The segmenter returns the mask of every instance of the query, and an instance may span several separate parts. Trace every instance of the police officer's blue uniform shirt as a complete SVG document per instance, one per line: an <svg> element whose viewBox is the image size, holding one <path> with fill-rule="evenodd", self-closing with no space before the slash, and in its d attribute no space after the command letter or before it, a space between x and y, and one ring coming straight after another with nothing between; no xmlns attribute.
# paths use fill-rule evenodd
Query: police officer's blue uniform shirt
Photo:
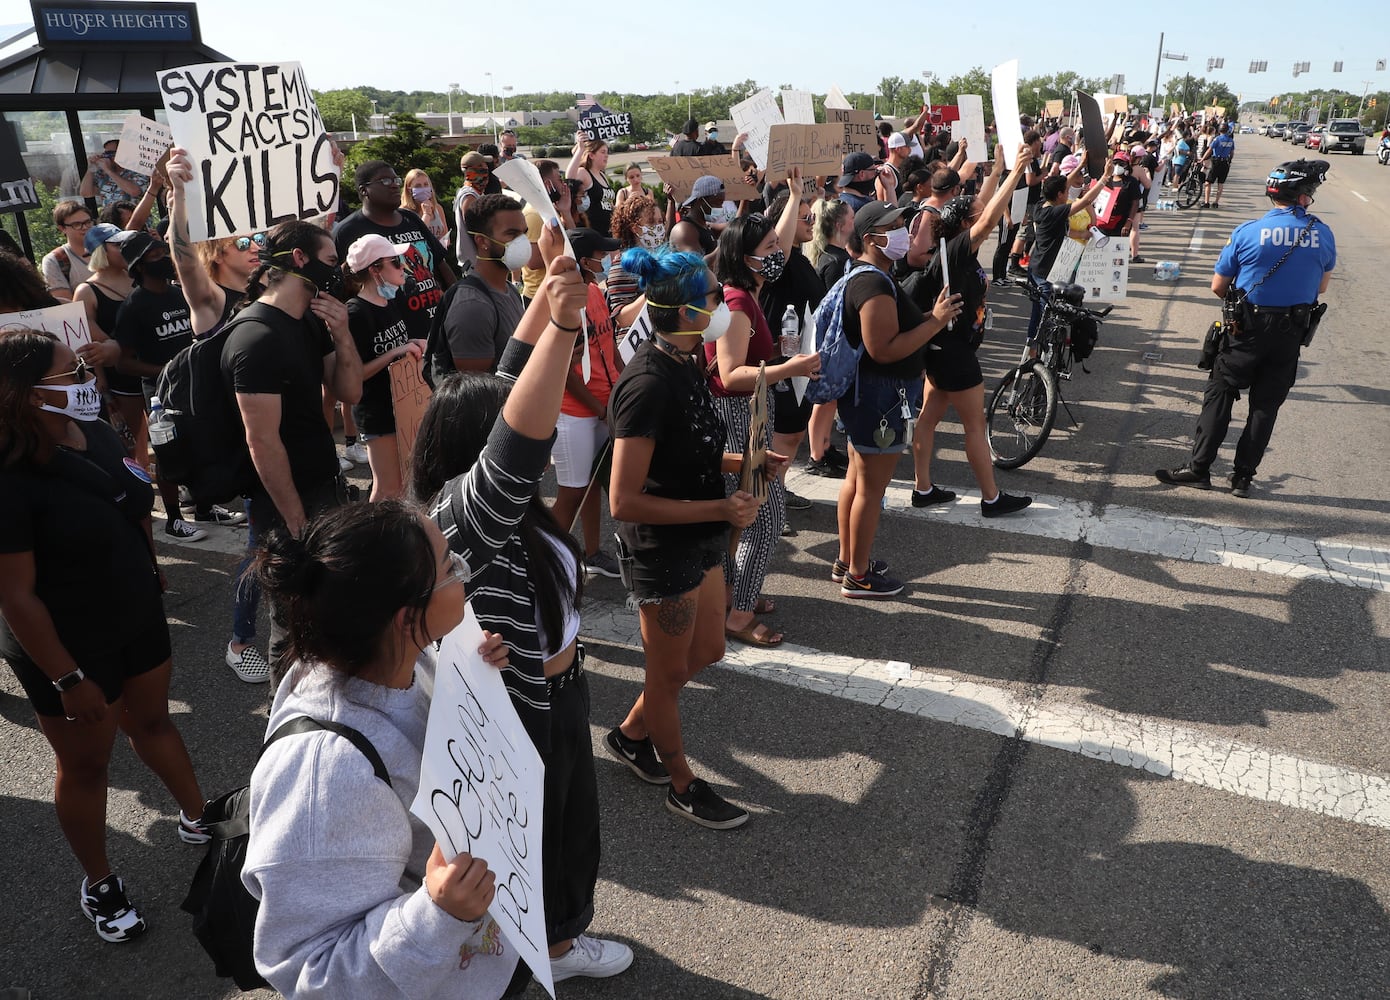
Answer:
<svg viewBox="0 0 1390 1000"><path fill-rule="evenodd" d="M1336 260L1335 242L1331 229L1319 219L1308 229L1308 212L1303 208L1276 207L1263 217L1237 227L1215 265L1215 273L1234 280L1235 287L1249 292L1249 301L1254 305L1278 307L1312 303L1316 300L1324 274L1334 268ZM1254 290L1250 291L1280 260L1296 240L1298 245L1281 267Z"/></svg>
<svg viewBox="0 0 1390 1000"><path fill-rule="evenodd" d="M1230 159L1233 155L1235 144L1234 140L1230 135L1224 134L1219 134L1212 140L1211 147L1213 158L1218 159Z"/></svg>

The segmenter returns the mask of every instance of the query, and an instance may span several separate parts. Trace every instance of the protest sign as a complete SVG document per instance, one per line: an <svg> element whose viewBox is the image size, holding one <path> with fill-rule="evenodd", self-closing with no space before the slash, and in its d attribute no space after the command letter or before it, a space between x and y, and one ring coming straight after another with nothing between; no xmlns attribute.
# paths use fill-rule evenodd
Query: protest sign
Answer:
<svg viewBox="0 0 1390 1000"><path fill-rule="evenodd" d="M486 861L496 880L495 897L487 912L551 997L555 996L548 950L541 876L541 836L543 805L543 765L510 700L499 671L489 666L477 651L483 640L482 631L470 606L462 623L443 639L438 655L417 794L410 811L429 827L447 861L464 852Z"/></svg>
<svg viewBox="0 0 1390 1000"><path fill-rule="evenodd" d="M952 137L957 141L963 139L967 141L967 154L970 160L976 162L988 162L989 148L987 144L982 96L976 95L958 95L959 119L952 123Z"/></svg>
<svg viewBox="0 0 1390 1000"><path fill-rule="evenodd" d="M631 361L637 349L643 342L652 338L653 334L648 306L644 304L631 326L624 334L618 345L618 351L625 365Z"/></svg>
<svg viewBox="0 0 1390 1000"><path fill-rule="evenodd" d="M80 303L68 302L60 305L38 309L4 314L0 314L0 330L24 328L47 332L59 338L73 350L92 341L85 307Z"/></svg>
<svg viewBox="0 0 1390 1000"><path fill-rule="evenodd" d="M0 212L25 212L41 207L33 180L23 159L15 126L0 115Z"/></svg>
<svg viewBox="0 0 1390 1000"><path fill-rule="evenodd" d="M1127 296L1128 268L1128 239L1101 237L1091 240L1087 245L1080 259L1074 281L1085 288L1087 300L1091 302L1122 302Z"/></svg>
<svg viewBox="0 0 1390 1000"><path fill-rule="evenodd" d="M1078 240L1068 238L1063 240L1056 257L1052 269L1048 272L1047 281L1053 284L1068 284L1073 283L1078 265L1086 248L1086 244Z"/></svg>
<svg viewBox="0 0 1390 1000"><path fill-rule="evenodd" d="M1047 118L1060 118L1064 113L1064 101L1060 99L1046 101L1044 107L1044 113Z"/></svg>
<svg viewBox="0 0 1390 1000"><path fill-rule="evenodd" d="M822 124L796 124L776 125L771 128L768 147L766 175L771 181L784 179L791 167L800 167L803 177L838 175L842 167L844 127L836 123Z"/></svg>
<svg viewBox="0 0 1390 1000"><path fill-rule="evenodd" d="M781 91L783 116L784 122L788 124L815 124L815 117L813 97L809 91L787 89Z"/></svg>
<svg viewBox="0 0 1390 1000"><path fill-rule="evenodd" d="M596 139L608 142L618 138L632 134L632 117L630 113L601 111L597 113L588 113L577 123L577 131L583 133L586 138L592 140Z"/></svg>
<svg viewBox="0 0 1390 1000"><path fill-rule="evenodd" d="M765 89L731 107L730 113L737 131L747 134L743 149L752 157L759 170L767 167L767 149L770 128L774 125L784 124L782 114L771 91Z"/></svg>
<svg viewBox="0 0 1390 1000"><path fill-rule="evenodd" d="M729 156L711 157L651 157L648 162L665 183L671 188L679 203L690 196L692 186L699 177L709 175L717 178L725 185L725 196L728 200L739 201L754 200L762 196L759 187L747 184L742 170Z"/></svg>
<svg viewBox="0 0 1390 1000"><path fill-rule="evenodd" d="M132 114L125 119L119 141L115 164L145 176L152 176L164 155L172 145L172 134L168 126L137 114Z"/></svg>
<svg viewBox="0 0 1390 1000"><path fill-rule="evenodd" d="M842 155L847 155L853 152L865 152L876 158L879 156L878 135L871 110L833 109L827 106L827 123L837 123L843 126L843 138Z"/></svg>
<svg viewBox="0 0 1390 1000"><path fill-rule="evenodd" d="M816 333L815 310L809 303L804 307L801 319L801 342L798 354L816 354ZM808 376L793 376L791 381L798 407L800 407L810 380Z"/></svg>
<svg viewBox="0 0 1390 1000"><path fill-rule="evenodd" d="M341 169L334 161L335 147L326 132L299 62L267 64L205 63L157 73L174 140L190 152L195 178L187 185L189 228L193 242L260 232L281 221L314 218L337 209Z"/></svg>
<svg viewBox="0 0 1390 1000"><path fill-rule="evenodd" d="M548 224L553 220L559 221L558 211L550 199L538 169L529 159L517 158L498 165L493 172L513 193L518 195ZM565 246L565 255L574 258L575 254L567 234L564 238Z"/></svg>
<svg viewBox="0 0 1390 1000"><path fill-rule="evenodd" d="M1108 151L1105 127L1099 102L1094 96L1079 91L1075 92L1080 107L1087 158L1087 169L1091 177L1099 178L1103 173Z"/></svg>
<svg viewBox="0 0 1390 1000"><path fill-rule="evenodd" d="M410 353L388 365L392 406L395 421L398 464L402 483L408 482L408 469L419 427L432 394L430 387L422 378L422 361Z"/></svg>
<svg viewBox="0 0 1390 1000"><path fill-rule="evenodd" d="M1101 106L1102 114L1127 114L1128 108L1128 98L1124 95L1098 94L1094 95Z"/></svg>
<svg viewBox="0 0 1390 1000"><path fill-rule="evenodd" d="M1027 208L1028 188L1019 186L1013 193L1010 204L1009 215L1011 225L1021 225L1025 218Z"/></svg>
<svg viewBox="0 0 1390 1000"><path fill-rule="evenodd" d="M839 85L832 84L827 93L824 105L827 110L833 109L842 110L852 110L853 106L847 99L838 86Z"/></svg>
<svg viewBox="0 0 1390 1000"><path fill-rule="evenodd" d="M997 140L1003 147L1006 167L1012 170L1022 138L1017 90L1019 62L1015 58L993 68L991 85Z"/></svg>

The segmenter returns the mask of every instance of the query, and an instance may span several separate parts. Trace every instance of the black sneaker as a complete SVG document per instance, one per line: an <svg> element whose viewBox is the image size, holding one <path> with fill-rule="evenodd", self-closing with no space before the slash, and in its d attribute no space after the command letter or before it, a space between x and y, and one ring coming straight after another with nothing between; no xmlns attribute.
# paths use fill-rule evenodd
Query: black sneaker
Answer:
<svg viewBox="0 0 1390 1000"><path fill-rule="evenodd" d="M605 742L611 753L630 768L637 777L650 784L669 784L670 775L660 761L649 737L639 741L626 737L617 726L607 734Z"/></svg>
<svg viewBox="0 0 1390 1000"><path fill-rule="evenodd" d="M186 542L194 542L202 540L208 537L206 531L191 524L180 518L175 518L167 521L164 529L166 534L173 539Z"/></svg>
<svg viewBox="0 0 1390 1000"><path fill-rule="evenodd" d="M812 506L812 501L795 493L790 490L785 490L785 504L787 509L799 511L809 510Z"/></svg>
<svg viewBox="0 0 1390 1000"><path fill-rule="evenodd" d="M833 561L830 578L833 583L842 583L848 571L848 565L837 558ZM882 576L888 570L888 563L884 560L870 559L868 574Z"/></svg>
<svg viewBox="0 0 1390 1000"><path fill-rule="evenodd" d="M230 511L220 506L213 505L206 510L196 510L193 519L198 522L203 522L229 526L241 524L247 520L244 512L236 511Z"/></svg>
<svg viewBox="0 0 1390 1000"><path fill-rule="evenodd" d="M841 452L833 444L829 444L822 458L832 466L847 471L849 464L849 458L845 453Z"/></svg>
<svg viewBox="0 0 1390 1000"><path fill-rule="evenodd" d="M808 475L826 478L836 478L843 479L847 473L845 469L830 463L826 456L819 460L811 459L803 466L803 471Z"/></svg>
<svg viewBox="0 0 1390 1000"><path fill-rule="evenodd" d="M957 494L953 491L940 488L939 486L933 485L932 489L926 493L913 489L911 496L911 503L913 507L922 507L933 506L952 502L957 498Z"/></svg>
<svg viewBox="0 0 1390 1000"><path fill-rule="evenodd" d="M841 596L852 599L875 598L884 598L898 595L904 588L904 583L878 573L870 572L860 578L846 573L841 581Z"/></svg>
<svg viewBox="0 0 1390 1000"><path fill-rule="evenodd" d="M995 518L1020 511L1031 505L1032 497L1013 495L1000 491L994 502L981 502L981 513L986 518Z"/></svg>
<svg viewBox="0 0 1390 1000"><path fill-rule="evenodd" d="M666 806L671 812L707 828L721 830L739 827L748 820L748 812L728 802L720 796L702 779L694 779L684 794L677 793L673 787L668 790Z"/></svg>
<svg viewBox="0 0 1390 1000"><path fill-rule="evenodd" d="M1231 492L1233 496L1244 499L1249 497L1252 483L1252 476L1235 474L1230 477Z"/></svg>
<svg viewBox="0 0 1390 1000"><path fill-rule="evenodd" d="M1158 481L1167 485L1179 485L1192 487L1205 490L1211 488L1211 482L1209 473L1205 471L1199 471L1190 465L1184 465L1177 468L1156 470L1155 475Z"/></svg>
<svg viewBox="0 0 1390 1000"><path fill-rule="evenodd" d="M146 923L126 897L123 881L113 874L90 886L85 877L81 883L80 904L83 914L94 922L98 934L105 942L122 943L133 939L146 931Z"/></svg>

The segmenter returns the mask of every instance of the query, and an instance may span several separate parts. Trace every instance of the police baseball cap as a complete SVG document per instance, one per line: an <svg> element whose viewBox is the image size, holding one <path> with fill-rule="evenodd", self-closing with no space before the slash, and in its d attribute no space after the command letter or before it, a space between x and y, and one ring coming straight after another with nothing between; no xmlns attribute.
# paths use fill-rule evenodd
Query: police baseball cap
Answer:
<svg viewBox="0 0 1390 1000"><path fill-rule="evenodd" d="M900 219L908 209L886 202L875 201L867 203L856 211L854 223L855 232L861 238L873 228L889 225Z"/></svg>

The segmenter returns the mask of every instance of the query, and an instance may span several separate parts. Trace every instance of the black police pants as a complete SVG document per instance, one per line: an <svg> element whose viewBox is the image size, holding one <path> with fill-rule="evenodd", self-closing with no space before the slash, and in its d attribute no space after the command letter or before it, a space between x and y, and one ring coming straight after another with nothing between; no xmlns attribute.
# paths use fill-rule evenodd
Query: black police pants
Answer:
<svg viewBox="0 0 1390 1000"><path fill-rule="evenodd" d="M1227 433L1234 405L1243 389L1248 391L1249 416L1237 444L1233 471L1235 475L1253 477L1268 446L1279 411L1295 381L1303 330L1296 330L1285 315L1260 320L1257 327L1232 340L1217 356L1204 393L1203 407L1198 420L1191 463L1195 471L1206 472L1213 463Z"/></svg>

